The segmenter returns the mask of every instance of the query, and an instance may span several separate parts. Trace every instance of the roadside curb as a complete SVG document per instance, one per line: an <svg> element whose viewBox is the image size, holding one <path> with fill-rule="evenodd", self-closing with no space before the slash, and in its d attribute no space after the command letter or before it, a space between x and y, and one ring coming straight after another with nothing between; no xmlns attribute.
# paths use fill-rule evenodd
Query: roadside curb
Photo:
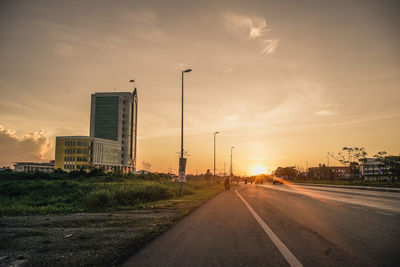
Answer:
<svg viewBox="0 0 400 267"><path fill-rule="evenodd" d="M318 184L299 183L293 183L294 185L305 186L316 186L329 187L336 188L353 189L357 189L373 191L393 192L395 192L400 193L400 188L392 188L380 187L362 186L358 186L336 185Z"/></svg>

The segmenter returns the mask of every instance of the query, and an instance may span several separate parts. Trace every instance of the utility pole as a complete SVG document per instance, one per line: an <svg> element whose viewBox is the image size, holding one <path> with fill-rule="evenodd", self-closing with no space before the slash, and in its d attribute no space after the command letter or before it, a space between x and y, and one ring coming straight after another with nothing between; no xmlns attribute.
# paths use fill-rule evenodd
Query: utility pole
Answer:
<svg viewBox="0 0 400 267"><path fill-rule="evenodd" d="M216 182L216 134L220 133L218 132L214 132L214 185Z"/></svg>

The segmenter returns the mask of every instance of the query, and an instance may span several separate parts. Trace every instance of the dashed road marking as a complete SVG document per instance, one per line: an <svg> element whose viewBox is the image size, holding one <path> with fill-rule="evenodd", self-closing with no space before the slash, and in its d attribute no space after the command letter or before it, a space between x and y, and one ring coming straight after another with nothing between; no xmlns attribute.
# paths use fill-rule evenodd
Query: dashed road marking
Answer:
<svg viewBox="0 0 400 267"><path fill-rule="evenodd" d="M286 246L276 235L270 228L254 210L247 202L239 193L240 192L237 191L241 189L234 190L238 196L242 201L263 229L274 244L278 249L289 264L290 266L301 267L303 266L299 261L291 252Z"/></svg>

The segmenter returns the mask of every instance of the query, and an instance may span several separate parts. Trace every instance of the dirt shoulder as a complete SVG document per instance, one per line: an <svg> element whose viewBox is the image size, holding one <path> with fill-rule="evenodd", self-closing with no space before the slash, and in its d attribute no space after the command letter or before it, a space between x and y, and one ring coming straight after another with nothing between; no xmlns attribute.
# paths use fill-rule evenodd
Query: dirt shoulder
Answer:
<svg viewBox="0 0 400 267"><path fill-rule="evenodd" d="M177 221L220 192L223 188L214 188L212 191L198 195L193 195L180 199L162 201L148 204L137 210L99 213L78 213L62 215L14 216L0 218L0 266L114 266L119 264L151 240L168 229Z"/></svg>

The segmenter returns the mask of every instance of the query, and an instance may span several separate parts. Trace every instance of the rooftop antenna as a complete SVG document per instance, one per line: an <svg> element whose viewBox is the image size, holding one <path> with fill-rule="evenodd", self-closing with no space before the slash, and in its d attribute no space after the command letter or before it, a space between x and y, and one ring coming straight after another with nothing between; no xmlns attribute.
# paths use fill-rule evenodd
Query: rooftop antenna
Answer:
<svg viewBox="0 0 400 267"><path fill-rule="evenodd" d="M116 93L116 87L114 87L115 91Z"/></svg>
<svg viewBox="0 0 400 267"><path fill-rule="evenodd" d="M129 82L133 83L133 89L135 89L136 88L135 81L134 79L130 80Z"/></svg>

